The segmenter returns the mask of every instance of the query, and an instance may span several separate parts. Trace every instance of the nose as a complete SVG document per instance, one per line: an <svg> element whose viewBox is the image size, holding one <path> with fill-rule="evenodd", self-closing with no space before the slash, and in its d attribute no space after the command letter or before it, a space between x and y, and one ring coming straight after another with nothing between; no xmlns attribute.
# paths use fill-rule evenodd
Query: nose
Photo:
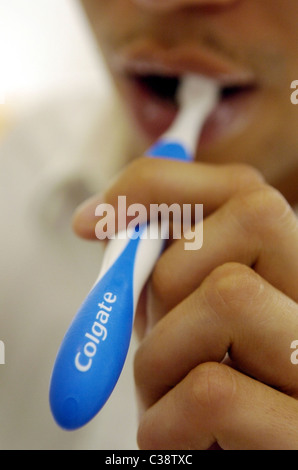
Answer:
<svg viewBox="0 0 298 470"><path fill-rule="evenodd" d="M133 2L143 7L146 7L147 9L164 11L181 7L192 6L220 6L229 5L239 0L133 0Z"/></svg>

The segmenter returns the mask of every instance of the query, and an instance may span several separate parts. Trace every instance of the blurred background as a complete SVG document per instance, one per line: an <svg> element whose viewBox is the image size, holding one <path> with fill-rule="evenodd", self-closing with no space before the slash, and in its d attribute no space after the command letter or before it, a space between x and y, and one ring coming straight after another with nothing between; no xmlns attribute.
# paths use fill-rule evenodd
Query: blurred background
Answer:
<svg viewBox="0 0 298 470"><path fill-rule="evenodd" d="M78 1L74 0L0 0L0 211L1 215L0 274L0 338L5 344L6 364L0 366L0 449L135 449L136 415L132 371L133 344L122 375L114 393L103 411L84 429L71 433L64 432L53 422L48 403L48 390L51 371L58 347L73 316L98 274L102 252L98 243L79 240L71 231L71 216L76 206L96 190L105 176L104 170L107 166L109 145L102 142L100 122L105 121L105 103L113 92L98 50ZM95 152L102 160L102 167L95 171L91 163L89 169L89 180L82 161L88 160L89 149L94 148L94 134L98 139Z"/></svg>
<svg viewBox="0 0 298 470"><path fill-rule="evenodd" d="M0 0L0 48L1 70L0 82L1 88L1 95L5 95L6 109L10 114L10 107L15 111L28 107L34 102L45 99L46 95L50 95L63 90L67 92L91 87L99 91L106 87L108 82L87 24L81 10L79 2L74 0ZM4 111L2 106L2 115Z"/></svg>

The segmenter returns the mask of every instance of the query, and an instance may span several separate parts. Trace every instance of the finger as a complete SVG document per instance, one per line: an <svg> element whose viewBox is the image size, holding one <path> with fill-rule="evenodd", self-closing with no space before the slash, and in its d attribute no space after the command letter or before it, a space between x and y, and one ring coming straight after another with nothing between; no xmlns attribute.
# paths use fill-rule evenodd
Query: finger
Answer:
<svg viewBox="0 0 298 470"><path fill-rule="evenodd" d="M134 331L136 335L139 340L142 340L146 333L147 325L147 314L146 310L147 302L147 292L146 285L142 290L137 304L134 321Z"/></svg>
<svg viewBox="0 0 298 470"><path fill-rule="evenodd" d="M142 157L129 165L102 195L96 196L87 201L78 208L74 215L73 222L73 227L76 233L83 238L96 239L95 228L98 219L95 215L95 210L98 205L104 203L111 204L115 209L116 221L118 217L118 195L126 196L126 206L136 203L143 204L149 215L150 204L165 204L170 205L174 203L183 204L194 204L203 203L206 214L211 212L221 205L240 189L263 182L262 176L254 169L246 165L234 164L220 166L200 163L191 163Z"/></svg>
<svg viewBox="0 0 298 470"><path fill-rule="evenodd" d="M138 433L138 444L141 449L154 450L165 449L174 450L193 449L204 450L209 449L216 441L223 450L298 450L298 404L296 400L246 376L222 364L207 363L199 366L193 370L174 388L144 414L141 421Z"/></svg>
<svg viewBox="0 0 298 470"><path fill-rule="evenodd" d="M229 263L214 270L204 281L200 287L164 317L145 338L135 356L135 381L145 407L149 407L178 383L194 368L199 364L212 361L222 362L227 353L239 369L248 375L292 395L298 394L298 369L291 361L291 343L298 338L298 305L268 283L250 268L234 263Z"/></svg>
<svg viewBox="0 0 298 470"><path fill-rule="evenodd" d="M197 288L206 276L212 272L216 267L228 262L236 262L251 266L263 277L269 282L294 300L298 301L297 277L298 271L298 222L296 216L287 202L277 191L265 184L256 188L247 190L234 196L224 205L204 220L204 242L202 248L198 250L186 251L184 238L175 242L165 251L155 266L149 291L151 326L157 322L160 318Z"/></svg>

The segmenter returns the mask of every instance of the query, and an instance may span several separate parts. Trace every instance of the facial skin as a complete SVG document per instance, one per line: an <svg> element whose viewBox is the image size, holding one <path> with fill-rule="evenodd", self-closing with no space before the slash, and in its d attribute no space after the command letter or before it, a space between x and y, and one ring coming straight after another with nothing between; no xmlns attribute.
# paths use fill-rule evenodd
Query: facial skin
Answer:
<svg viewBox="0 0 298 470"><path fill-rule="evenodd" d="M243 162L252 165L260 170L268 182L281 190L291 202L297 200L298 152L298 141L297 137L298 115L297 109L290 103L290 84L298 75L297 47L298 33L296 20L298 16L298 6L296 0L254 0L206 1L202 0L182 1L154 1L148 2L125 0L82 0L109 67L127 106L131 108L128 96L131 86L123 70L116 61L124 62L127 56L132 57L133 66L141 68L145 63L149 71L154 66L154 59L158 58L158 73L165 57L177 59L182 70L188 71L193 65L188 57L193 51L210 56L211 69L214 62L221 61L228 64L225 69L232 83L238 84L237 73L243 74L246 80L256 88L248 100L243 113L230 123L229 112L235 113L234 108L225 111L217 120L228 122L222 133L198 151L198 160L212 163ZM144 148L159 134L155 127L149 136L141 130L136 118L132 120L139 135L143 136ZM215 64L214 74L217 79L222 69ZM158 112L151 108L153 122L157 122ZM206 71L199 56L197 67ZM159 4L165 4L160 12ZM179 55L184 57L179 63Z"/></svg>
<svg viewBox="0 0 298 470"><path fill-rule="evenodd" d="M298 449L298 369L291 360L291 345L298 337L298 222L292 206L298 202L298 109L290 101L292 81L298 79L297 43L298 2L292 0L82 0L136 135L136 157L102 195L96 196L78 209L73 224L75 232L83 238L95 239L95 206L104 201L117 207L117 195L127 195L127 205L138 202L149 208L150 203L204 204L204 243L200 251L184 251L184 240L172 240L159 259L141 297L136 318L136 329L141 341L135 360L135 378L140 406L139 446L143 449L224 449L253 450ZM220 102L206 123L194 163L145 158L141 155L173 119L177 110L172 94L166 97L148 75L164 76L168 87L176 85L174 78L190 72L216 78L223 91Z"/></svg>

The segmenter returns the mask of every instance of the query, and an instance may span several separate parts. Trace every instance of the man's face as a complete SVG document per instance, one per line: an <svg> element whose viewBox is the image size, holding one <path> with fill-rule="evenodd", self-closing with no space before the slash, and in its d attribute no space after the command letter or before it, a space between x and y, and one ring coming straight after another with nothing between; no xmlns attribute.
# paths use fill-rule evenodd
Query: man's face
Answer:
<svg viewBox="0 0 298 470"><path fill-rule="evenodd" d="M205 126L197 154L198 160L213 163L238 162L250 164L261 170L269 182L279 188L291 199L296 198L298 169L298 109L290 101L292 80L298 80L298 0L161 0L82 0L110 70L130 115L138 137L141 141L144 149L168 127L177 112L175 92L182 76L188 73L202 74L216 79L221 85L221 99Z"/></svg>

